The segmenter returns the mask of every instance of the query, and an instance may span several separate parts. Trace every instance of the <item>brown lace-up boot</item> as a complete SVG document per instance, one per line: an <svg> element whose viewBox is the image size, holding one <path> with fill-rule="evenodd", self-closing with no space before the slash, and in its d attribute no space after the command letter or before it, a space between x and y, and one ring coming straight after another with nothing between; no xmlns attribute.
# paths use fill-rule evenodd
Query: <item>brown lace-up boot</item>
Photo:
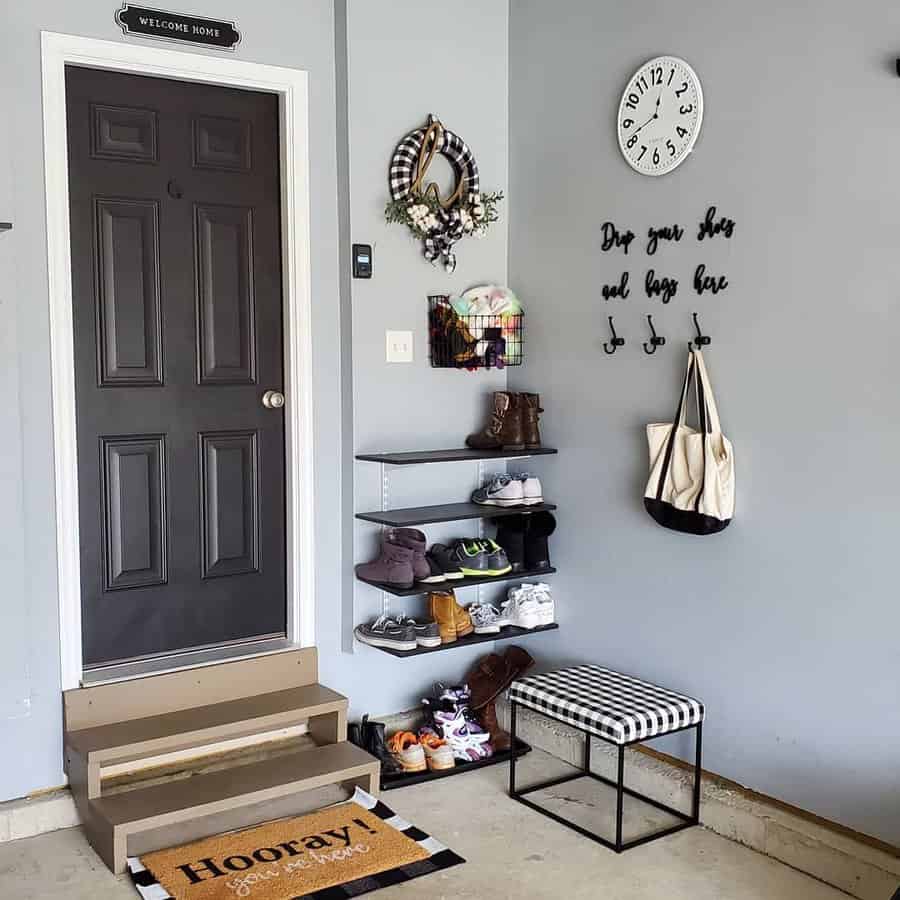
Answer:
<svg viewBox="0 0 900 900"><path fill-rule="evenodd" d="M523 393L519 395L521 399L522 419L522 435L526 449L539 449L541 445L539 426L540 414L544 411L540 406L540 398L538 394Z"/></svg>
<svg viewBox="0 0 900 900"><path fill-rule="evenodd" d="M507 392L494 392L490 421L482 430L466 437L466 444L475 449L499 449L520 450L525 448L523 433L523 404L520 395Z"/></svg>

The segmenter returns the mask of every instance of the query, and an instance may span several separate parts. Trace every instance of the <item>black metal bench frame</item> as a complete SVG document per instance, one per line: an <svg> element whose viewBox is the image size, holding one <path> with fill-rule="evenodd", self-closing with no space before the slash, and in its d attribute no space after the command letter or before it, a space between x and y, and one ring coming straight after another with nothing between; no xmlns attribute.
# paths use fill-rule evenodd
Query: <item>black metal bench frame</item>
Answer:
<svg viewBox="0 0 900 900"><path fill-rule="evenodd" d="M509 794L511 798L592 840L618 853L699 824L701 780L702 722L665 732L667 735L695 729L695 757L692 808L692 812L688 814L624 786L624 759L626 747L644 743L647 739L641 739L623 743L618 743L591 733L568 722L563 722L584 734L583 764L580 771L533 785L523 789L516 789L516 758L511 756L509 775ZM524 795L582 778L590 778L616 788L616 815L615 840L611 841L574 823L528 799ZM638 799L679 819L678 824L623 842L622 835L624 800L625 794ZM590 771L592 736L618 747L617 781L613 781ZM517 712L518 702L510 701L510 730L512 741L516 742ZM561 721L542 711L525 707L553 721Z"/></svg>

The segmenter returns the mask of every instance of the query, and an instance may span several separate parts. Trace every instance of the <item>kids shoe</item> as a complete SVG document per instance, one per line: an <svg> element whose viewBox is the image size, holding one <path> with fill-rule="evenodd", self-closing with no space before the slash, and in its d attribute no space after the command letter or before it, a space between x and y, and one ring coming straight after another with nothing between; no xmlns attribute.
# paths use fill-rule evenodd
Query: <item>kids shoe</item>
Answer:
<svg viewBox="0 0 900 900"><path fill-rule="evenodd" d="M521 482L523 490L523 505L537 505L543 503L542 485L538 478L526 472L517 474L513 477Z"/></svg>
<svg viewBox="0 0 900 900"><path fill-rule="evenodd" d="M424 750L415 734L408 731L400 731L391 736L387 745L392 757L402 770L407 773L422 772L428 769Z"/></svg>
<svg viewBox="0 0 900 900"><path fill-rule="evenodd" d="M494 477L490 482L473 492L471 499L473 503L481 505L505 507L523 506L524 496L522 482L505 474L501 474Z"/></svg>
<svg viewBox="0 0 900 900"><path fill-rule="evenodd" d="M490 757L494 753L489 741L489 733L472 734L469 729L469 724L461 710L455 712L439 711L434 713L435 724L442 734L444 739L449 745L455 759L466 762L474 761Z"/></svg>
<svg viewBox="0 0 900 900"><path fill-rule="evenodd" d="M465 576L451 548L441 544L434 544L428 552L427 557L431 563L433 568L436 566L438 570L442 573L444 580L458 580L464 578Z"/></svg>
<svg viewBox="0 0 900 900"><path fill-rule="evenodd" d="M448 743L430 728L422 728L419 733L419 742L424 751L428 769L432 771L440 771L455 768L455 760L452 749Z"/></svg>

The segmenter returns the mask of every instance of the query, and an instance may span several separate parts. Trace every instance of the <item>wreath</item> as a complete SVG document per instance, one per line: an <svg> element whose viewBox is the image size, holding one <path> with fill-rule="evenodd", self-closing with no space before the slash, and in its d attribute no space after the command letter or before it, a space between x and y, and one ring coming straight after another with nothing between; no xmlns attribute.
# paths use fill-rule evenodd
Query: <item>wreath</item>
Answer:
<svg viewBox="0 0 900 900"><path fill-rule="evenodd" d="M389 176L391 199L384 210L387 223L403 223L423 244L423 254L432 264L441 260L447 273L454 272L457 258L452 246L464 236L484 234L490 225L499 219L498 206L503 197L502 192L481 193L478 167L472 151L460 137L447 129L430 114L426 125L407 134L397 146L391 160ZM455 188L447 199L441 198L437 185L433 182L424 187L425 175L432 160L438 152L449 161L456 176Z"/></svg>

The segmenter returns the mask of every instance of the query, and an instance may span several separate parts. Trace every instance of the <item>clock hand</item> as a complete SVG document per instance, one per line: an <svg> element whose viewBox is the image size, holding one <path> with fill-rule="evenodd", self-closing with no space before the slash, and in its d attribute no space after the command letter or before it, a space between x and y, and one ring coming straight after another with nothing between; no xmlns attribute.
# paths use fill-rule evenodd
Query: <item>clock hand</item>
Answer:
<svg viewBox="0 0 900 900"><path fill-rule="evenodd" d="M655 111L653 115L633 132L633 134L636 134L644 127L659 116L659 108L661 100L661 88L656 102Z"/></svg>
<svg viewBox="0 0 900 900"><path fill-rule="evenodd" d="M657 118L657 114L655 113L632 133L637 134L640 130L652 121Z"/></svg>

